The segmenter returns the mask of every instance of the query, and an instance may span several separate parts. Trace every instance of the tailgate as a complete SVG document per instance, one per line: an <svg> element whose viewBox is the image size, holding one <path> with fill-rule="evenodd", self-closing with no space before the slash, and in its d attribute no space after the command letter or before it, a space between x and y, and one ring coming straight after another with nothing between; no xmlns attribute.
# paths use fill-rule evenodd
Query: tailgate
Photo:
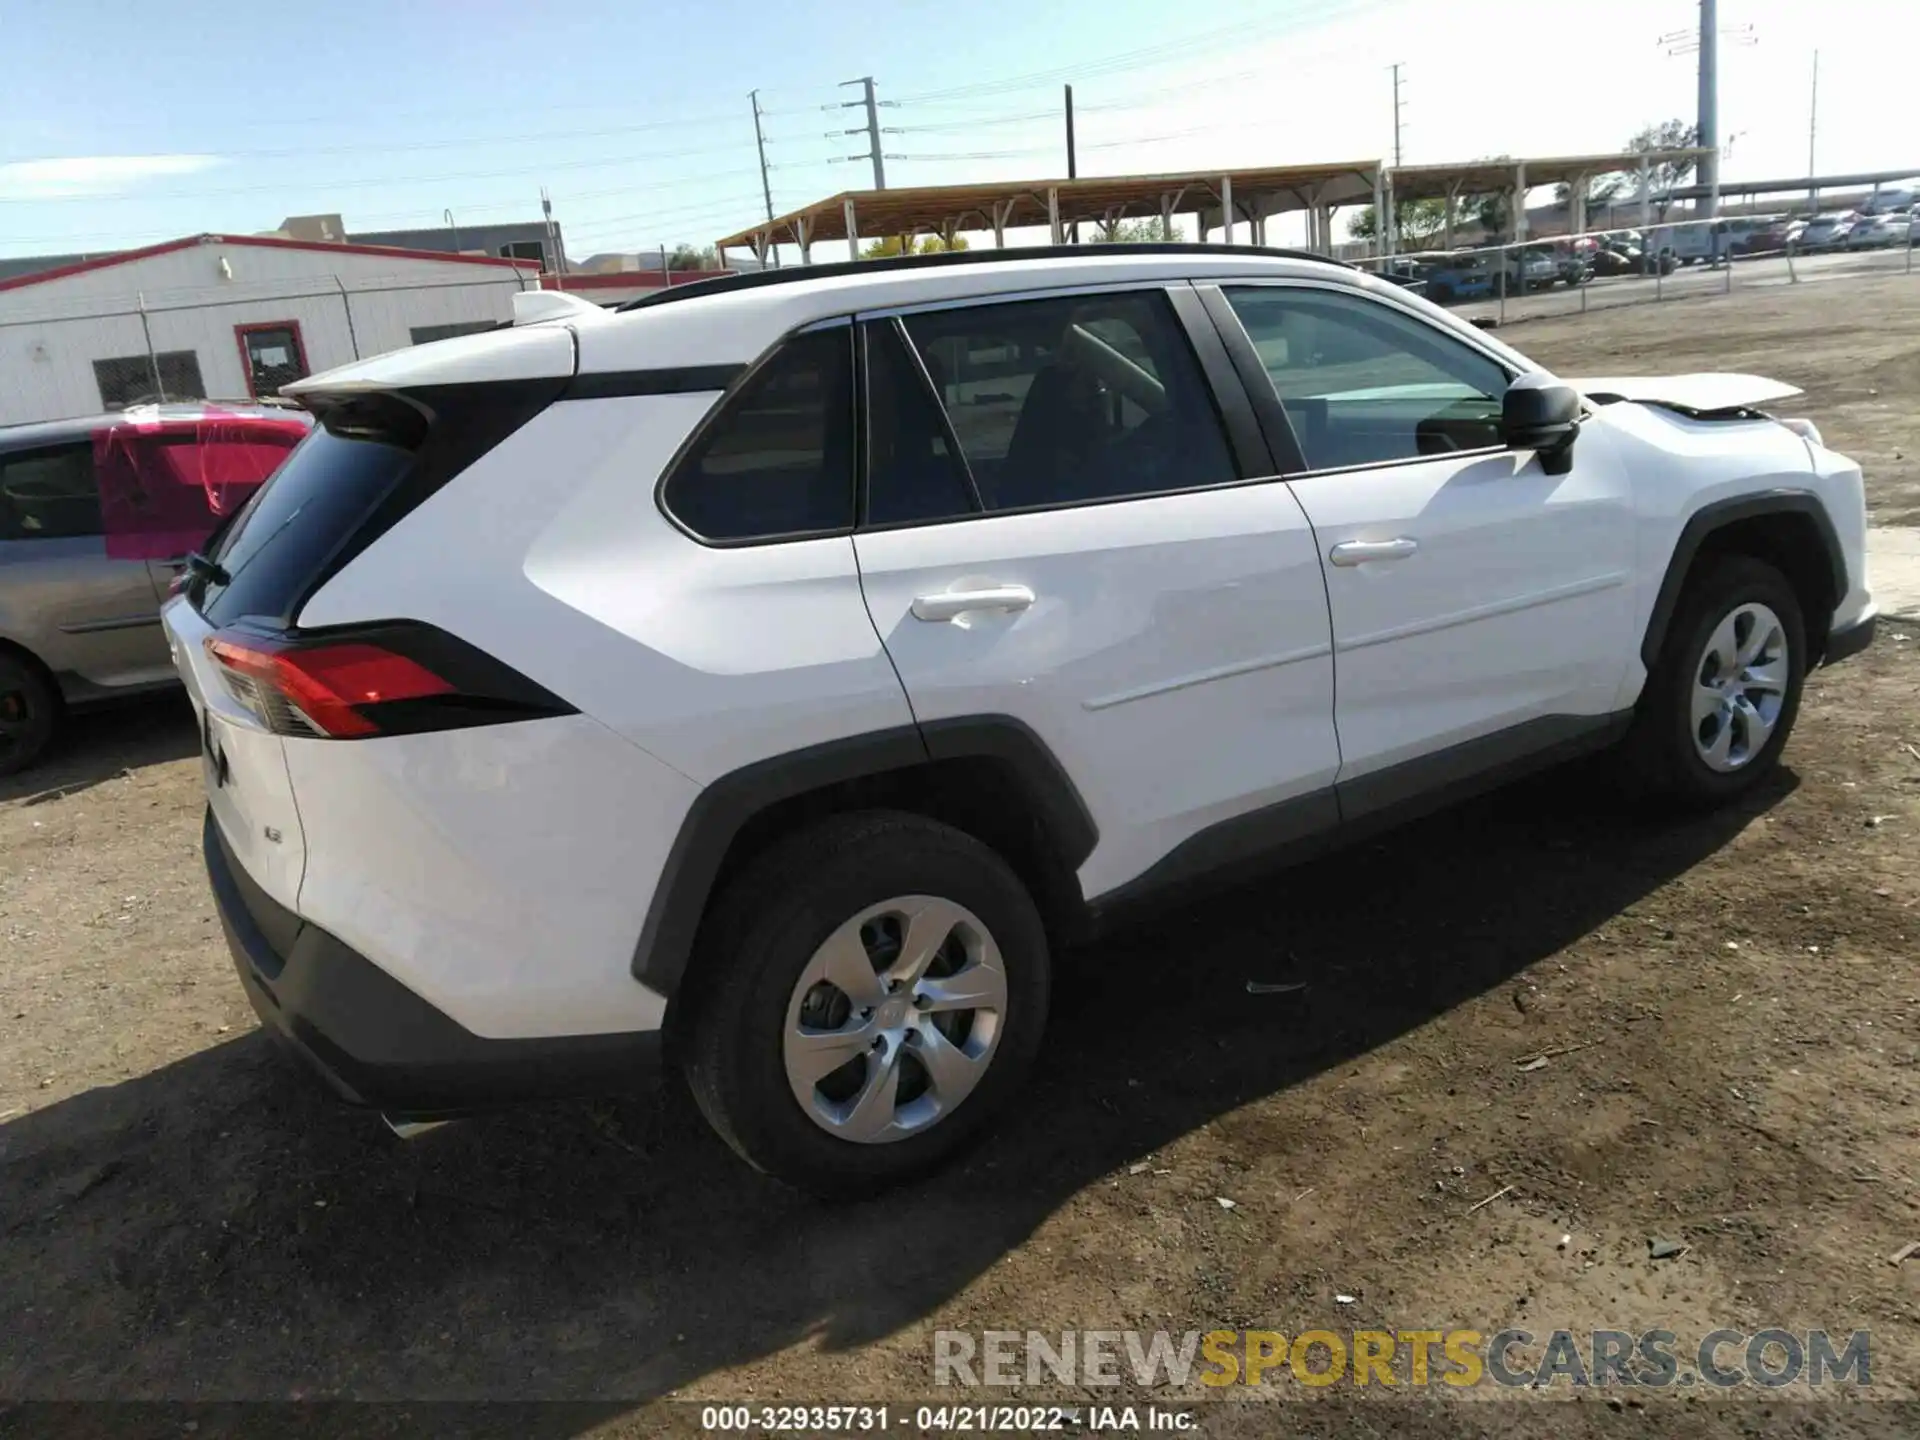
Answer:
<svg viewBox="0 0 1920 1440"><path fill-rule="evenodd" d="M270 897L290 910L295 909L305 865L304 839L287 769L282 738L262 729L233 697L220 670L206 653L204 641L213 629L182 596L164 606L162 615L176 666L192 704L200 736L202 773L212 814L234 858Z"/></svg>

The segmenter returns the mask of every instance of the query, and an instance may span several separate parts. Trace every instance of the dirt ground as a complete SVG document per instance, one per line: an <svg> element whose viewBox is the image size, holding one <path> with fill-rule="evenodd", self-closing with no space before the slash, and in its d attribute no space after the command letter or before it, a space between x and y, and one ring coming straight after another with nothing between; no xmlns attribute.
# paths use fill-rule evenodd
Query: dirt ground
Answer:
<svg viewBox="0 0 1920 1440"><path fill-rule="evenodd" d="M1049 1046L1028 1107L957 1169L882 1202L829 1208L751 1176L704 1130L677 1089L645 1101L550 1107L453 1125L407 1142L321 1096L258 1035L220 939L198 860L200 780L190 715L175 701L93 718L51 764L0 788L0 1431L161 1435L278 1432L645 1435L697 1429L700 1414L672 1401L979 1400L930 1384L935 1329L1118 1329L1670 1329L1687 1345L1715 1328L1872 1331L1872 1396L1910 1402L1920 1391L1920 1259L1888 1263L1920 1230L1920 870L1920 624L1893 623L1866 656L1813 678L1783 772L1750 806L1664 826L1621 811L1595 768L1556 773L1064 960ZM1833 443L1868 458L1879 520L1920 519L1920 313L1902 283L1860 282L1510 327L1510 340L1567 374L1735 367L1795 380ZM1662 1433L1915 1434L1920 1411L1829 1390L1816 1400L1675 1390L1624 1402L1559 1390L1386 1399L1308 1391L1284 1377L1259 1392L1015 1390L985 1398L1192 1404L1205 1434ZM405 1405L346 1410L6 1409L9 1401L391 1400ZM435 1404L493 1399L572 1401L546 1410L470 1411ZM1247 981L1306 982L1303 992L1249 995ZM1686 1248L1652 1261L1654 1239Z"/></svg>
<svg viewBox="0 0 1920 1440"><path fill-rule="evenodd" d="M1503 339L1548 368L1567 375L1669 374L1708 370L1754 373L1801 386L1805 398L1781 403L1778 410L1814 418L1827 444L1860 461L1867 478L1870 524L1885 526L1920 526L1920 275L1891 275L1742 290L1730 296L1700 295L1665 303L1513 323L1498 332Z"/></svg>

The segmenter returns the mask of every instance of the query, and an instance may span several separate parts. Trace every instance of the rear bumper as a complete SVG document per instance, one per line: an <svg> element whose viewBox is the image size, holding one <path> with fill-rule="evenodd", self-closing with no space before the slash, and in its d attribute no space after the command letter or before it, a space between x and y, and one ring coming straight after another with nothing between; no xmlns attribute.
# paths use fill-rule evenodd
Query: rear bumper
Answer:
<svg viewBox="0 0 1920 1440"><path fill-rule="evenodd" d="M396 1118L438 1118L537 1099L630 1092L656 1081L661 1070L662 1032L494 1040L473 1034L346 945L275 902L234 862L210 810L203 823L203 850L211 888L242 985L261 1022L284 1038L335 1092L350 1103L374 1107Z"/></svg>
<svg viewBox="0 0 1920 1440"><path fill-rule="evenodd" d="M1852 657L1865 650L1874 641L1877 625L1877 615L1872 615L1847 627L1830 633L1823 658L1823 666L1830 666Z"/></svg>

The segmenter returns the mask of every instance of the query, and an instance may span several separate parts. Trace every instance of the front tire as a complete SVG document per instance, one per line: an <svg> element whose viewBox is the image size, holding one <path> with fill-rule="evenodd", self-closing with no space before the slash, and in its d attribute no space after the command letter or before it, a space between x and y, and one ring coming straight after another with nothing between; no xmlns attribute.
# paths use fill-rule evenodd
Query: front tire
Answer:
<svg viewBox="0 0 1920 1440"><path fill-rule="evenodd" d="M38 666L18 654L0 651L0 776L12 775L33 765L40 759L57 733L60 711L59 697Z"/></svg>
<svg viewBox="0 0 1920 1440"><path fill-rule="evenodd" d="M1796 593L1779 570L1755 558L1734 555L1715 558L1688 581L1642 695L1624 748L1630 776L1641 794L1695 807L1726 804L1756 789L1774 769L1797 716L1806 665L1805 623Z"/></svg>
<svg viewBox="0 0 1920 1440"><path fill-rule="evenodd" d="M971 836L925 817L890 811L833 817L780 843L749 865L716 901L696 958L710 982L698 1002L686 1062L688 1086L707 1121L749 1164L798 1188L831 1197L874 1193L917 1176L946 1161L994 1120L1023 1084L1038 1052L1048 1008L1050 965L1045 929L1028 891L1000 856Z"/></svg>

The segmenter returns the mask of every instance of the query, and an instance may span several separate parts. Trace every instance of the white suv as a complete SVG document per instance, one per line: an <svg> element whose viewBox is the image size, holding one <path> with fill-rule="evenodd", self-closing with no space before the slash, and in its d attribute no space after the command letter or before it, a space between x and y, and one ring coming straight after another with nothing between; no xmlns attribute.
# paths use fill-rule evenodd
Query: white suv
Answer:
<svg viewBox="0 0 1920 1440"><path fill-rule="evenodd" d="M765 1171L823 1192L874 1189L940 1160L1016 1100L1047 1020L1050 954L1147 902L1312 853L1556 759L1614 744L1643 786L1695 803L1738 796L1773 766L1792 726L1804 674L1871 639L1861 472L1812 430L1753 408L1795 391L1751 376L1559 382L1492 337L1390 283L1311 257L1213 246L970 254L768 272L676 289L609 313L557 296L529 296L515 326L369 360L288 386L320 423L204 558L165 617L204 731L207 865L241 977L258 1012L346 1096L402 1119L429 1119L515 1099L627 1087L670 1059L733 1148Z"/></svg>

